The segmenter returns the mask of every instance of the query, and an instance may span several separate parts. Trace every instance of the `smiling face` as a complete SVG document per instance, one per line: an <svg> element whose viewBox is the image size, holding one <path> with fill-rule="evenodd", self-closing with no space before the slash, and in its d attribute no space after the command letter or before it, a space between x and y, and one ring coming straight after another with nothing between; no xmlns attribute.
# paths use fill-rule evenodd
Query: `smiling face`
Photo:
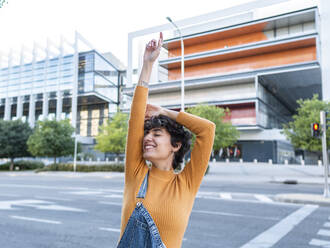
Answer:
<svg viewBox="0 0 330 248"><path fill-rule="evenodd" d="M166 129L161 127L157 127L152 129L145 134L143 141L143 155L144 159L148 160L155 164L160 161L169 161L169 163L172 163L174 154L180 147L173 147L171 144L171 137L170 135Z"/></svg>

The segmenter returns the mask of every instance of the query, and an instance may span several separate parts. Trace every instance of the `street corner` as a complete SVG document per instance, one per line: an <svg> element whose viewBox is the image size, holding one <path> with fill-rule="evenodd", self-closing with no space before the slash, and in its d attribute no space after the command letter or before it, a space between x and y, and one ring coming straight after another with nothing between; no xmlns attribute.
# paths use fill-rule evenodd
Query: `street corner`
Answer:
<svg viewBox="0 0 330 248"><path fill-rule="evenodd" d="M294 203L303 204L311 204L323 206L330 206L330 198L326 198L321 194L277 194L274 198L275 201L282 202Z"/></svg>

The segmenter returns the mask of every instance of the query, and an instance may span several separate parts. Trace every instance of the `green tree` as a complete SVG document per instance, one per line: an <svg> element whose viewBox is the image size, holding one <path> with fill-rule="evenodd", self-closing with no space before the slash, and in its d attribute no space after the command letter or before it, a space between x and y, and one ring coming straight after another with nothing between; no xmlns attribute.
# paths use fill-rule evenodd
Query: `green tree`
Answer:
<svg viewBox="0 0 330 248"><path fill-rule="evenodd" d="M196 115L214 122L216 126L214 144L213 148L216 152L221 149L235 144L239 136L239 131L229 122L224 122L224 117L230 113L228 109L219 108L215 106L212 106L204 104L200 104L195 107L187 109L187 112ZM193 137L193 142L195 141L195 137Z"/></svg>
<svg viewBox="0 0 330 248"><path fill-rule="evenodd" d="M14 159L20 157L30 156L30 155L27 149L27 141L32 132L31 128L29 127L28 123L24 123L20 120L10 121L6 121L0 120L0 158L9 158L11 161L10 166L10 170L13 170L14 164Z"/></svg>
<svg viewBox="0 0 330 248"><path fill-rule="evenodd" d="M96 138L97 144L94 148L102 152L110 152L114 153L118 156L125 151L127 131L128 131L128 115L121 112L117 112L111 121L106 122L100 129L100 132Z"/></svg>
<svg viewBox="0 0 330 248"><path fill-rule="evenodd" d="M311 132L311 123L320 122L320 110L330 110L330 103L327 103L318 99L318 95L315 94L312 99L308 99L304 100L300 99L297 102L299 106L297 109L297 114L293 115L293 121L283 125L283 132L287 138L292 144L295 148L299 148L310 151L319 152L322 150L322 143L321 139L316 138L312 137ZM330 128L327 131L327 137L330 137ZM327 145L330 145L329 139L327 139Z"/></svg>
<svg viewBox="0 0 330 248"><path fill-rule="evenodd" d="M27 143L28 145L28 149L33 156L41 156L54 157L54 163L56 163L56 158L62 156L72 155L74 152L74 139L72 136L74 130L72 126L70 125L69 120L55 121L57 120L47 120L38 122L33 134L29 138Z"/></svg>

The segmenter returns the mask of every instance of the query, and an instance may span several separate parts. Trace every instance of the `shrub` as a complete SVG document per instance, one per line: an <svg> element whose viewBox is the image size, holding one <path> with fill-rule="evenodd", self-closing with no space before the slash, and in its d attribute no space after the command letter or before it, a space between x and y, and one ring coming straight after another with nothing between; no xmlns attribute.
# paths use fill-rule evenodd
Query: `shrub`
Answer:
<svg viewBox="0 0 330 248"><path fill-rule="evenodd" d="M33 170L42 168L45 166L43 162L37 161L24 160L14 161L14 170L17 166L19 169L20 170ZM10 162L5 163L0 165L0 170L7 171L5 170L9 170L10 166Z"/></svg>
<svg viewBox="0 0 330 248"><path fill-rule="evenodd" d="M102 164L104 165L93 164L89 165L77 164L76 169L77 172L92 172L103 171L101 172L111 171L124 172L124 165L123 163L119 163L117 164ZM51 164L43 168L37 170L36 172L49 171L73 171L73 164L69 163L60 163L58 164Z"/></svg>

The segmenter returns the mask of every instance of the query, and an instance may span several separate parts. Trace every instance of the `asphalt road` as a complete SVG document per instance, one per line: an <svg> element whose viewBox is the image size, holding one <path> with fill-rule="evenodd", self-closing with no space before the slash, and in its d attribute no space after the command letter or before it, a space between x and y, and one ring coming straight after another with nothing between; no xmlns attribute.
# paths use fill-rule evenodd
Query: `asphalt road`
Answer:
<svg viewBox="0 0 330 248"><path fill-rule="evenodd" d="M0 173L0 248L96 248L115 247L119 234L121 206L123 185L123 176L116 174L99 174L95 176L83 174L44 174L38 175L31 173ZM269 247L280 248L330 247L330 209L313 205L304 205L280 203L274 202L273 195L280 193L322 193L322 186L316 185L291 185L268 183L235 182L235 180L223 182L214 180L207 180L207 175L198 193L185 236L182 247L187 248L207 247L214 248L265 248Z"/></svg>

